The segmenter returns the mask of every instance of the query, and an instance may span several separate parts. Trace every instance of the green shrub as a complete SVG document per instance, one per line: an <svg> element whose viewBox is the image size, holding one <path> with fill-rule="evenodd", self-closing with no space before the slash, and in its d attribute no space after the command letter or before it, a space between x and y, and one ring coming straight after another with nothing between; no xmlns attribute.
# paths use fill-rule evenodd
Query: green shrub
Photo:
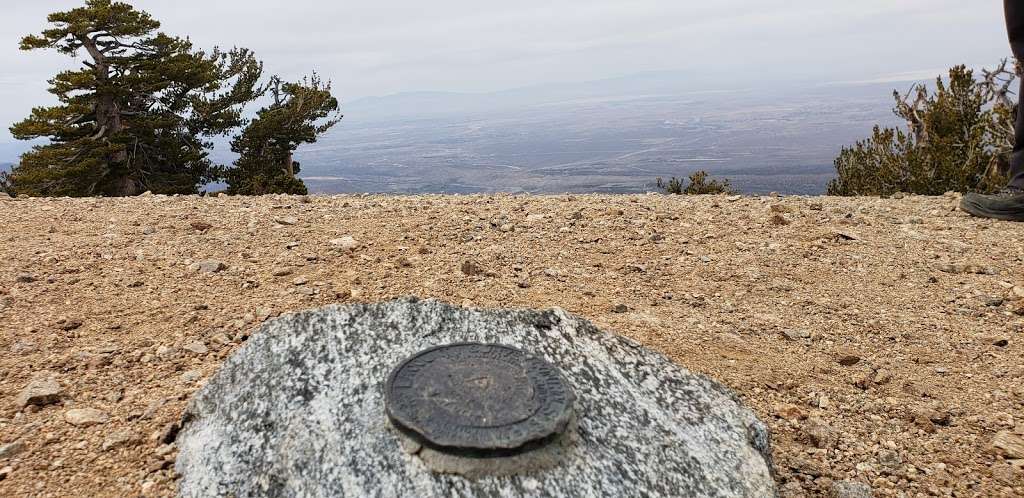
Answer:
<svg viewBox="0 0 1024 498"><path fill-rule="evenodd" d="M842 150L835 162L837 176L828 184L827 194L844 196L865 195L889 195L900 192L928 195L940 195L948 191L970 192L992 192L1006 185L1005 171L1008 154L1013 148L1013 128L1017 106L1007 97L1017 74L1006 69L1007 61L994 71L983 71L983 79L976 79L972 70L960 65L949 70L948 82L938 77L934 94L929 93L926 84L915 85L906 96L894 91L896 106L893 112L908 123L907 130L875 127L871 137Z"/></svg>
<svg viewBox="0 0 1024 498"><path fill-rule="evenodd" d="M719 180L711 179L706 171L701 170L690 175L687 183L673 176L667 183L661 178L657 178L657 186L668 194L679 195L728 194L735 193L727 179Z"/></svg>

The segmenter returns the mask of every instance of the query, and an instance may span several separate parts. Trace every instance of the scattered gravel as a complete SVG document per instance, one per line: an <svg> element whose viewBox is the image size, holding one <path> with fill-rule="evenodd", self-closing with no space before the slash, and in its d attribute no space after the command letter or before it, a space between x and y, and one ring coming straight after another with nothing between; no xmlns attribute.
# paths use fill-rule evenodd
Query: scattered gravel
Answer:
<svg viewBox="0 0 1024 498"><path fill-rule="evenodd" d="M865 198L626 196L382 196L209 198L152 196L130 199L10 199L0 203L6 238L0 249L0 445L22 442L21 450L0 459L0 496L165 496L174 493L175 476L168 459L177 454L165 428L178 420L189 397L267 317L336 302L377 301L410 295L479 307L561 307L664 353L688 369L711 376L735 389L771 428L778 479L785 496L1024 496L1024 335L1024 242L1021 225L970 218L954 209L956 197ZM107 422L80 428L65 421L65 412L94 409L109 417ZM211 260L226 265L216 273L197 273L190 265ZM32 395L22 396L38 378L49 384ZM848 355L860 361L847 367L839 362ZM789 224L771 224L774 214ZM216 225L196 230L192 222Z"/></svg>

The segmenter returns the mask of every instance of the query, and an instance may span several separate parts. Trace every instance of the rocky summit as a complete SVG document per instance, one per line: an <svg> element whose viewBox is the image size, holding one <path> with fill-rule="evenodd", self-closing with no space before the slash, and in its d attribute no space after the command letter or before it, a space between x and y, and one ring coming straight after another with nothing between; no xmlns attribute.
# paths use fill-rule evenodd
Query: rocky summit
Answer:
<svg viewBox="0 0 1024 498"><path fill-rule="evenodd" d="M174 496L178 486L176 429L189 400L267 320L281 314L336 304L379 302L411 295L477 308L559 308L661 353L680 366L728 385L770 429L777 484L782 496L1023 496L1024 376L1024 246L1020 224L974 219L957 210L957 196L882 198L740 196L590 195L177 197L154 195L123 199L0 199L0 417L0 496ZM75 427L64 415L75 409L101 410L107 422ZM214 273L193 269L205 262L221 262Z"/></svg>
<svg viewBox="0 0 1024 498"><path fill-rule="evenodd" d="M767 428L726 388L624 338L600 330L562 311L488 311L461 309L437 302L408 299L381 304L332 307L286 315L263 324L190 401L178 439L179 496L303 497L435 497L530 496L765 497L775 495ZM472 478L432 471L423 461L437 454L412 456L402 449L400 437L385 415L384 384L393 368L410 355L427 348L458 343L504 344L520 349L554 364L576 393L576 425L543 470ZM495 467L501 467L510 458L484 457Z"/></svg>

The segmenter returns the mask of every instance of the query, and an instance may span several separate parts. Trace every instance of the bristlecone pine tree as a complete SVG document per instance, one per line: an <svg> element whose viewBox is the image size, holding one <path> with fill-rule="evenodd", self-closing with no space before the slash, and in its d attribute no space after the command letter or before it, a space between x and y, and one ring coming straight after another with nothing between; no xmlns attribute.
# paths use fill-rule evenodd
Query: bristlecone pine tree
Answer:
<svg viewBox="0 0 1024 498"><path fill-rule="evenodd" d="M906 96L894 91L896 102L894 113L908 123L908 130L875 127L872 137L843 149L835 162L837 177L828 184L828 195L889 195L900 192L928 195L940 195L948 191L970 192L991 192L1005 185L1005 171L1008 152L1012 150L1014 139L1013 126L1018 106L1009 99L1010 89L1020 71L1007 70L1007 60L995 71L984 71L982 79L975 79L973 72L964 66L953 67L949 72L948 83L938 78L935 93L930 95L925 85L916 85Z"/></svg>
<svg viewBox="0 0 1024 498"><path fill-rule="evenodd" d="M727 179L719 180L711 179L706 171L700 170L690 174L688 183L673 176L667 183L661 178L657 178L656 183L658 187L664 190L667 194L682 195L703 195L726 194L735 193Z"/></svg>
<svg viewBox="0 0 1024 498"><path fill-rule="evenodd" d="M314 74L296 83L283 82L279 77L272 78L269 92L273 99L272 104L258 111L257 115L232 142L232 150L240 155L233 168L227 170L228 193L233 195L298 194L307 194L307 188L297 176L301 166L294 158L295 151L302 144L315 143L318 137L338 123L342 117L338 111L339 103L332 95L330 81L324 82Z"/></svg>
<svg viewBox="0 0 1024 498"><path fill-rule="evenodd" d="M21 42L21 50L52 49L74 58L82 50L88 55L81 69L61 72L50 81L50 92L58 98L60 105L35 108L30 117L10 128L13 136L23 140L47 138L50 142L25 153L6 181L8 191L33 195L104 196L131 196L148 190L158 193L196 193L198 186L216 178L216 169L209 160L210 138L242 125L241 107L259 96L262 66L248 50L196 52L189 41L157 32L161 24L148 14L123 3L106 0L87 0L84 7L48 15L51 26L40 34L27 36Z"/></svg>

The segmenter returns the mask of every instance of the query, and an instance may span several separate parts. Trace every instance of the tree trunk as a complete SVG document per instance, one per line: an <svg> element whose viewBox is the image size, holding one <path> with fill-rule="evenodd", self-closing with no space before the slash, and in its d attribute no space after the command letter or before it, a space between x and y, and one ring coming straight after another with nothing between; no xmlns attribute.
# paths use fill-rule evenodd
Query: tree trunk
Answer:
<svg viewBox="0 0 1024 498"><path fill-rule="evenodd" d="M285 171L287 172L288 176L294 178L295 174L294 169L294 164L293 155L290 151L286 156L285 161Z"/></svg>
<svg viewBox="0 0 1024 498"><path fill-rule="evenodd" d="M110 84L110 68L106 58L92 39L84 35L80 35L79 39L94 61L93 70L99 86L96 93L97 100L95 105L96 125L97 129L106 131L97 139L108 141L110 136L119 134L125 129L121 117L120 105L104 87ZM121 175L115 182L115 190L114 195L123 196L135 195L139 193L139 183L126 171L128 160L127 151L122 148L112 154L109 159L109 164L113 169L122 171Z"/></svg>

